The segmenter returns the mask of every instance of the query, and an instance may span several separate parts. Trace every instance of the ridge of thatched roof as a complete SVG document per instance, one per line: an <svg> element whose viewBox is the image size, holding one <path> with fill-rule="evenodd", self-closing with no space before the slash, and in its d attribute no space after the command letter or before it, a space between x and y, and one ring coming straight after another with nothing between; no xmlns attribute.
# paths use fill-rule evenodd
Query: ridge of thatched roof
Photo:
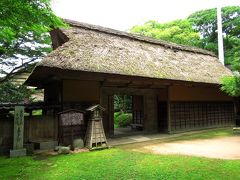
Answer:
<svg viewBox="0 0 240 180"><path fill-rule="evenodd" d="M160 45L171 49L187 51L199 53L214 56L216 56L213 52L202 49L195 47L187 46L174 43L161 40L152 38L147 36L144 36L136 34L126 32L113 29L96 25L75 21L74 20L64 19L65 22L69 24L71 25L69 26L75 27L87 29L100 32L106 33L118 36L125 37L132 39L150 43Z"/></svg>
<svg viewBox="0 0 240 180"><path fill-rule="evenodd" d="M71 26L70 28L60 30L70 39L65 43L56 49L41 61L36 68L41 67L55 68L67 70L113 74L133 76L152 78L184 81L206 83L219 84L222 76L227 75L232 75L231 71L229 70L221 64L213 53L197 48L184 46L157 40L111 29L68 20ZM40 73L39 71L35 71L36 73Z"/></svg>

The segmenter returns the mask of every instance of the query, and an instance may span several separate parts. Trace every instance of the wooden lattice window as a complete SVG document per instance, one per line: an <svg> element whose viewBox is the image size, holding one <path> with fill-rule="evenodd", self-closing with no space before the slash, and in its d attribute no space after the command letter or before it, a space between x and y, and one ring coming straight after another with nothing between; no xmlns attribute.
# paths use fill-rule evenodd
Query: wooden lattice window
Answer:
<svg viewBox="0 0 240 180"><path fill-rule="evenodd" d="M171 113L171 129L174 131L189 129L203 128L208 127L212 127L226 125L230 125L234 124L234 107L232 102L171 102L171 107L170 105Z"/></svg>

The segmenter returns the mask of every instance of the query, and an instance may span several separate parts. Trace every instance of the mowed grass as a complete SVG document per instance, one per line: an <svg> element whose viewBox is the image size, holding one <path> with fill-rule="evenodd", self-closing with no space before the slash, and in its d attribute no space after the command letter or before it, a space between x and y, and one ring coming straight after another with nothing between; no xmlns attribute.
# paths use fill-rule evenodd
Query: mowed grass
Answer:
<svg viewBox="0 0 240 180"><path fill-rule="evenodd" d="M49 158L45 160L35 160L31 157L17 158L12 159L0 157L0 179L240 179L240 161L236 160L220 160L186 156L170 155L158 155L141 153L130 151L126 151L118 149L111 149L107 150L79 153L80 154L63 155Z"/></svg>
<svg viewBox="0 0 240 180"><path fill-rule="evenodd" d="M0 179L71 179L118 179L181 179L199 179L240 179L240 160L225 160L211 159L198 157L177 155L161 155L136 152L130 150L117 148L113 148L104 150L65 155L51 156L46 157L38 156L18 158L14 158L0 157ZM232 131L227 129L225 130L213 130L210 132L205 132L194 134L192 138L188 137L190 135L181 136L181 139L190 139L194 138L195 139L230 136L232 135Z"/></svg>

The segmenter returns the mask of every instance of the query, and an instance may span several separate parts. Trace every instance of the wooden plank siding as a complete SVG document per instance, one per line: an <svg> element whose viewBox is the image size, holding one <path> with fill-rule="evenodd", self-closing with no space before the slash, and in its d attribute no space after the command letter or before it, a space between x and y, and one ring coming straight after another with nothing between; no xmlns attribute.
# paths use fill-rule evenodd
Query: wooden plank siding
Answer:
<svg viewBox="0 0 240 180"><path fill-rule="evenodd" d="M0 121L0 155L4 154L8 154L10 149L14 148L13 147L13 127L14 129L13 124L14 124L13 122L13 118L2 118L1 116Z"/></svg>
<svg viewBox="0 0 240 180"><path fill-rule="evenodd" d="M41 116L37 116L25 117L24 133L25 137L24 135L25 142L30 141L30 142L32 141L51 140L57 140L58 130L58 123L57 116L49 115L45 115Z"/></svg>
<svg viewBox="0 0 240 180"><path fill-rule="evenodd" d="M170 105L171 132L179 131L183 131L190 130L207 128L212 127L217 127L230 126L235 124L234 113L234 106L233 102L184 102L180 101L178 102L171 102Z"/></svg>

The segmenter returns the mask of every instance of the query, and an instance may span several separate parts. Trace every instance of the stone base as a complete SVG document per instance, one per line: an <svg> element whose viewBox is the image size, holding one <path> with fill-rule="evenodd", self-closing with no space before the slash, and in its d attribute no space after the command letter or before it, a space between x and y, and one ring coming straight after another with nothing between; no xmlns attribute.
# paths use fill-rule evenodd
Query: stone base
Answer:
<svg viewBox="0 0 240 180"><path fill-rule="evenodd" d="M233 133L238 134L240 134L240 127L234 127L233 129Z"/></svg>
<svg viewBox="0 0 240 180"><path fill-rule="evenodd" d="M10 150L10 157L17 157L26 156L26 149L19 149L15 150Z"/></svg>
<svg viewBox="0 0 240 180"><path fill-rule="evenodd" d="M68 146L60 146L57 148L59 148L58 150L58 154L69 154L70 152L70 147Z"/></svg>
<svg viewBox="0 0 240 180"><path fill-rule="evenodd" d="M48 141L44 142L40 142L40 150L44 150L55 149L53 148L57 145L57 141Z"/></svg>
<svg viewBox="0 0 240 180"><path fill-rule="evenodd" d="M75 139L73 140L73 144L74 148L83 148L84 146L84 144L83 139L79 138L80 139Z"/></svg>
<svg viewBox="0 0 240 180"><path fill-rule="evenodd" d="M49 141L42 141L34 142L36 149L45 150L47 150L54 149L57 145L58 144L57 141L51 140L47 140Z"/></svg>

